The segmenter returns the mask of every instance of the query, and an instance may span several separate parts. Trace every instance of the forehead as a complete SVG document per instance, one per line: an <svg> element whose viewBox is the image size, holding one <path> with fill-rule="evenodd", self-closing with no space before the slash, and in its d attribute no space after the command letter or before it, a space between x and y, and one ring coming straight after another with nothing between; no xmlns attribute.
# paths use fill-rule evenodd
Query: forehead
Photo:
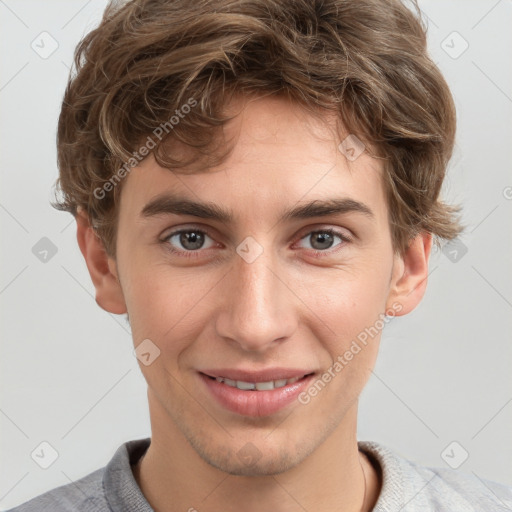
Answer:
<svg viewBox="0 0 512 512"><path fill-rule="evenodd" d="M364 152L354 160L347 158L347 154L338 147L349 135L337 121L333 113L327 113L320 118L305 112L301 106L282 98L268 96L261 98L241 99L236 97L227 107L228 113L236 113L236 117L224 126L224 138L234 146L227 159L215 168L209 168L193 173L173 172L159 166L151 155L132 171L125 181L121 195L121 215L140 216L147 203L167 191L193 200L221 204L229 209L239 221L273 221L277 212L283 212L283 205L292 205L317 199L344 197L369 205L377 218L387 218L387 210L382 182L382 163Z"/></svg>

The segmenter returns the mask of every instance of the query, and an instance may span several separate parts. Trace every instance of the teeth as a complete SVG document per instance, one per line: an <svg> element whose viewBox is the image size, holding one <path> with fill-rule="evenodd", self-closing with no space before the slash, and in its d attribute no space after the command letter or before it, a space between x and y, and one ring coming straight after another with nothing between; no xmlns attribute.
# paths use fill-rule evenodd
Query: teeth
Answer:
<svg viewBox="0 0 512 512"><path fill-rule="evenodd" d="M278 388L283 387L286 385L287 381L286 379L281 379L283 380L278 380L274 381L274 388Z"/></svg>
<svg viewBox="0 0 512 512"><path fill-rule="evenodd" d="M255 384L257 390L261 390L262 391L266 390L270 390L274 389L274 385L273 381L268 381L270 382L259 382Z"/></svg>
<svg viewBox="0 0 512 512"><path fill-rule="evenodd" d="M295 377L290 379L282 379L273 381L261 382L257 382L257 383L241 381L235 381L230 379L219 377L214 378L217 382L221 382L231 387L235 387L241 390L257 390L262 391L275 389L283 387L294 383L301 379L303 376L299 377Z"/></svg>
<svg viewBox="0 0 512 512"><path fill-rule="evenodd" d="M250 383L242 381L238 381L236 382L236 386L238 389L245 390L254 390L256 385L255 383Z"/></svg>

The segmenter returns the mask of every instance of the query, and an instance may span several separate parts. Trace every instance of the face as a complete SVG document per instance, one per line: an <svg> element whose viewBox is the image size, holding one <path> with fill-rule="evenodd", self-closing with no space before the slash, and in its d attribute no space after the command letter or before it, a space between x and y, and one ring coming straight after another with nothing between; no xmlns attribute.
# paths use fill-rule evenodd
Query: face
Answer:
<svg viewBox="0 0 512 512"><path fill-rule="evenodd" d="M131 172L124 182L120 201L116 261L110 260L110 269L119 277L123 306L129 314L135 347L145 340L148 364L139 364L147 382L153 429L182 434L204 461L229 473L243 475L271 474L292 468L317 449L328 436L341 429L356 429L352 411L375 363L385 313L400 315L409 307L399 301L397 282L404 269L404 260L394 255L383 186L381 163L364 153L352 162L337 148L341 140L332 117L320 122L282 98L266 97L240 103L243 112L225 126L225 134L236 141L232 154L220 166L193 174L177 174L158 166L150 156Z"/></svg>

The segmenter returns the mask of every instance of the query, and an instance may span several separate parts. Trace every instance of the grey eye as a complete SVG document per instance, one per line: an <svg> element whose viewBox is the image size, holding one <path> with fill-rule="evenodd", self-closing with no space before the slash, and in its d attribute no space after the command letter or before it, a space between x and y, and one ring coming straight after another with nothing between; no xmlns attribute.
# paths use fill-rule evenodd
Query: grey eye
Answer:
<svg viewBox="0 0 512 512"><path fill-rule="evenodd" d="M177 250L193 251L210 247L204 247L206 239L211 239L206 233L200 230L183 230L171 234L167 237L167 241Z"/></svg>
<svg viewBox="0 0 512 512"><path fill-rule="evenodd" d="M306 236L301 239L301 241L307 241L310 243L310 247L306 247L306 248L315 250L320 251L324 251L332 248L338 245L346 240L344 236L331 230L319 230L307 234ZM335 240L337 237L341 242L335 245Z"/></svg>

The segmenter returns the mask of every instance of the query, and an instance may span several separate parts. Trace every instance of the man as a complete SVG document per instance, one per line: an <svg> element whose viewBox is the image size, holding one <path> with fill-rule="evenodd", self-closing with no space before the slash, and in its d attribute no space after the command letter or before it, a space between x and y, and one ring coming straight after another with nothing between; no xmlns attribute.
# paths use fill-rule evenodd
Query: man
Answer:
<svg viewBox="0 0 512 512"><path fill-rule="evenodd" d="M82 40L76 54L77 74L70 79L63 102L58 131L59 183L63 195L57 206L76 215L78 242L96 290L96 302L109 313L128 315L140 367L147 382L152 438L123 443L108 465L73 483L48 492L13 510L217 511L231 509L293 511L505 510L512 502L512 488L447 469L425 468L404 459L378 443L356 441L358 399L375 365L382 328L394 317L407 314L419 304L425 292L432 243L455 238L461 231L456 208L442 202L439 195L454 142L455 114L452 98L443 77L427 55L424 29L413 12L396 0L272 1L268 0L184 2L147 0L108 6L101 25Z"/></svg>

